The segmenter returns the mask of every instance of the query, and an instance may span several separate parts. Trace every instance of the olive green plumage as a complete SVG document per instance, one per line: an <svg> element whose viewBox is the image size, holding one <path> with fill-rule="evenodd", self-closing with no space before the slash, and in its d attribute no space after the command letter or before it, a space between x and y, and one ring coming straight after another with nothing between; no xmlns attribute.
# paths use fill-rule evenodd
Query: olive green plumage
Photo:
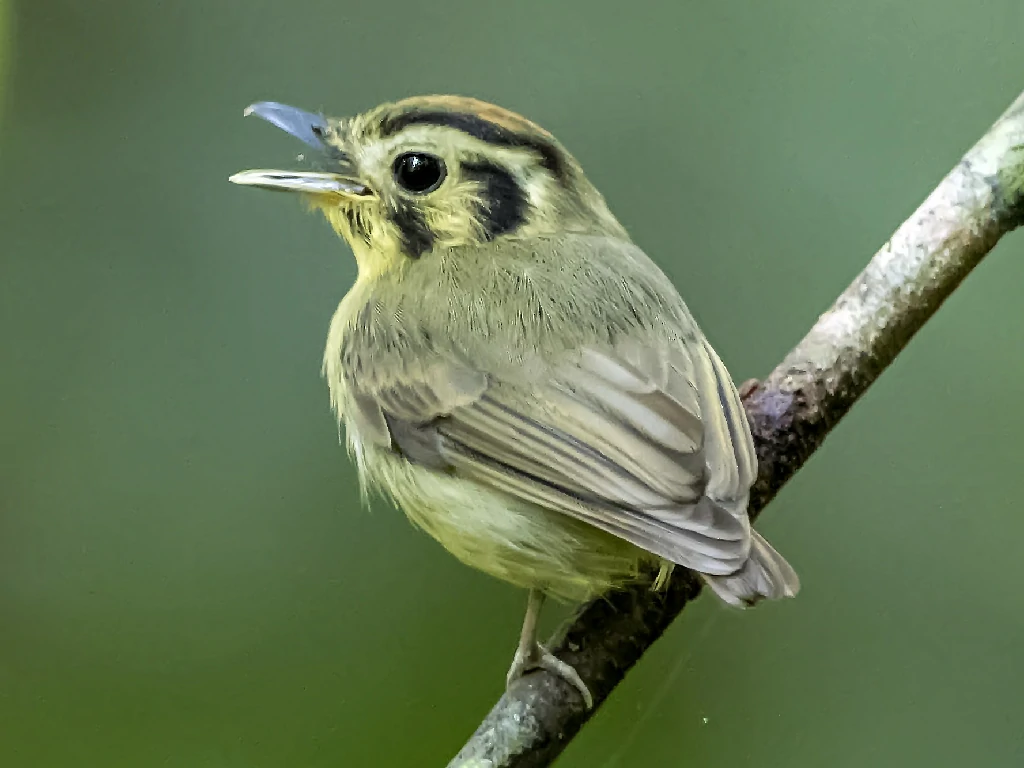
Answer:
<svg viewBox="0 0 1024 768"><path fill-rule="evenodd" d="M474 100L452 97L422 97L379 107L356 118L334 121L275 104L255 105L252 110L326 152L329 172L247 171L232 178L239 183L302 192L349 243L359 264L359 277L333 317L323 361L331 398L366 489L380 491L460 560L502 579L543 594L583 600L636 578L652 563L677 564L696 570L722 599L737 606L795 594L800 584L791 567L750 527L746 506L757 467L750 432L732 380L667 277L630 239L575 160L549 133L517 115ZM570 668L548 654L532 638L537 601L533 600L510 679L534 665L565 675L587 697L586 687Z"/></svg>

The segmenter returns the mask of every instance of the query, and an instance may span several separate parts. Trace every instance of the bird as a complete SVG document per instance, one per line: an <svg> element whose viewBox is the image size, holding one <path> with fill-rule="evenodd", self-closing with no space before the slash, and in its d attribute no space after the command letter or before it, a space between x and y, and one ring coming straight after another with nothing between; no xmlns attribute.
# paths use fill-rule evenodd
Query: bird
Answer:
<svg viewBox="0 0 1024 768"><path fill-rule="evenodd" d="M322 366L332 403L365 494L383 495L461 562L528 591L527 609L505 686L538 668L565 679L591 709L594 697L575 669L538 641L538 618L546 597L582 602L644 579L660 590L676 565L692 570L725 603L741 607L798 594L800 582L792 566L751 526L747 506L758 468L751 432L734 381L669 278L631 238L573 155L551 133L511 110L468 96L429 95L388 102L351 117L333 117L266 100L245 109L314 148L319 170L252 169L231 175L234 184L299 194L349 244L358 275L331 319Z"/></svg>

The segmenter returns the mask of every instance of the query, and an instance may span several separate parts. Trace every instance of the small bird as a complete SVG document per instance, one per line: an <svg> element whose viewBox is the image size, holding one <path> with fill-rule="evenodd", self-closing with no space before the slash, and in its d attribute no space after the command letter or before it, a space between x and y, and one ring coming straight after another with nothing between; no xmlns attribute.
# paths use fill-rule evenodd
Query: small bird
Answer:
<svg viewBox="0 0 1024 768"><path fill-rule="evenodd" d="M589 709L593 697L576 671L537 642L537 621L545 595L579 602L658 572L655 589L665 582L674 564L696 571L720 599L738 607L797 594L800 582L793 568L751 527L746 506L757 463L748 422L732 379L669 279L631 239L572 155L551 134L514 112L465 96L421 96L384 104L352 118L330 118L273 102L252 104L245 113L259 116L318 150L325 171L247 170L229 178L237 184L298 193L322 213L355 254L359 275L332 318L322 368L364 490L379 491L462 562L530 591L526 616L506 683L540 667L561 676L577 689Z"/></svg>

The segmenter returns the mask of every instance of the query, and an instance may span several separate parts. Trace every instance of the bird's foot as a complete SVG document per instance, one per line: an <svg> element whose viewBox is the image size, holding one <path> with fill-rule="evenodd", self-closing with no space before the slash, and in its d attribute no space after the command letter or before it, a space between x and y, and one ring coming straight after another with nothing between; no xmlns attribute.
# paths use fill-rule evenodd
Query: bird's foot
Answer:
<svg viewBox="0 0 1024 768"><path fill-rule="evenodd" d="M511 687L514 682L529 672L538 669L543 669L563 679L579 692L588 711L593 708L593 698L588 688L574 668L551 653L539 642L534 642L518 647L507 675L507 686Z"/></svg>
<svg viewBox="0 0 1024 768"><path fill-rule="evenodd" d="M754 378L745 381L738 387L737 392L741 400L745 400L761 387L761 380Z"/></svg>

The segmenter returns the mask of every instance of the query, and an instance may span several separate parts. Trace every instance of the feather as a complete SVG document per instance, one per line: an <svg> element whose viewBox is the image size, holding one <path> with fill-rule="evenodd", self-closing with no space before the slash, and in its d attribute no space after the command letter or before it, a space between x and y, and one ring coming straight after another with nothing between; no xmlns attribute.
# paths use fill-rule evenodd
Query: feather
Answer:
<svg viewBox="0 0 1024 768"><path fill-rule="evenodd" d="M434 363L422 375L357 398L358 403L376 402L390 428L390 439L405 456L428 467L441 468L551 510L568 515L621 538L657 556L708 574L731 574L747 559L751 533L745 514L745 488L734 498L716 499L705 494L709 461L726 466L734 451L713 366L701 348L693 355L667 345L654 356L616 348L585 347L574 359L553 369L548 380L528 393L480 371L473 375L464 362ZM676 397L671 392L697 392L686 377L694 359L711 395L706 404L691 396ZM702 407L716 426L714 439L706 441ZM733 486L739 476L734 468L729 478ZM367 413L361 419L371 423L375 418ZM742 501L737 510L729 501Z"/></svg>
<svg viewBox="0 0 1024 768"><path fill-rule="evenodd" d="M596 535L598 531L659 559L701 572L726 601L743 605L764 595L791 594L799 586L790 566L751 530L746 510L750 486L756 475L756 457L744 412L728 372L665 277L638 248L626 242L588 235L493 243L486 249L457 249L420 260L397 281L356 286L352 301L386 308L351 321L352 313L339 311L332 328L326 366L334 398L355 441L370 447L360 469L459 557L508 580L569 593L584 583L600 587L636 571ZM478 488L479 520L468 510L447 509L458 482L464 490ZM397 453L411 467L408 473L386 457ZM510 521L492 517L503 503ZM551 539L551 553L545 554L545 535ZM601 557L601 572L588 572Z"/></svg>

